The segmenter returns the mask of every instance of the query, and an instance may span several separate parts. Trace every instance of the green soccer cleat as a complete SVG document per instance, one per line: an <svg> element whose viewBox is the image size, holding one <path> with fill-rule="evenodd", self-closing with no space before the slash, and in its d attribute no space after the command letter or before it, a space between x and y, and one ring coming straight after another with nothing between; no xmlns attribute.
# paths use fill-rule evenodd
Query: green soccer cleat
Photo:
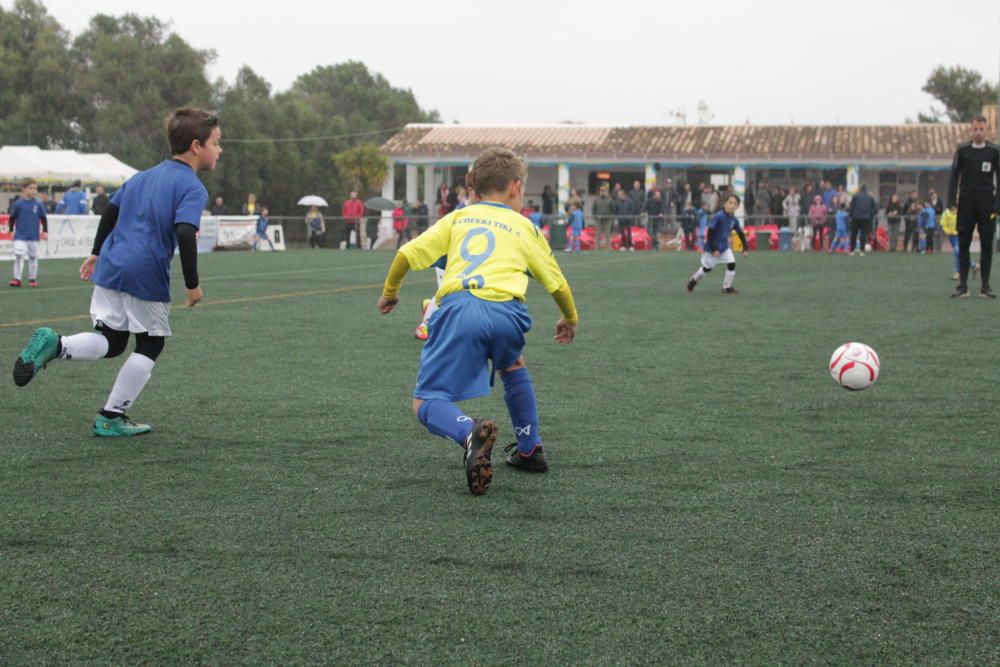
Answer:
<svg viewBox="0 0 1000 667"><path fill-rule="evenodd" d="M93 432L95 436L108 437L124 437L140 435L151 431L151 425L145 424L135 423L124 414L114 418L108 418L102 415L98 415L93 426Z"/></svg>
<svg viewBox="0 0 1000 667"><path fill-rule="evenodd" d="M34 331L27 345L16 359L13 371L14 383L18 386L24 386L50 361L57 357L60 337L52 328L42 327Z"/></svg>

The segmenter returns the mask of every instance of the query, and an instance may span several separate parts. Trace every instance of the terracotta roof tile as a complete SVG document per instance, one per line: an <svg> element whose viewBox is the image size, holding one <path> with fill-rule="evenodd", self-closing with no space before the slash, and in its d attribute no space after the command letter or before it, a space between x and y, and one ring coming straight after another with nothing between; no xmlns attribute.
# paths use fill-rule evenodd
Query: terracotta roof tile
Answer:
<svg viewBox="0 0 1000 667"><path fill-rule="evenodd" d="M411 125L391 137L382 147L383 152L395 158L418 157L470 158L489 146L503 146L529 158L557 157L561 159L613 157L620 159L639 158L648 160L683 159L847 159L875 159L950 160L956 145L967 138L969 126L965 124L915 124L891 126L661 126L607 127L568 125L553 126L493 127L452 125Z"/></svg>

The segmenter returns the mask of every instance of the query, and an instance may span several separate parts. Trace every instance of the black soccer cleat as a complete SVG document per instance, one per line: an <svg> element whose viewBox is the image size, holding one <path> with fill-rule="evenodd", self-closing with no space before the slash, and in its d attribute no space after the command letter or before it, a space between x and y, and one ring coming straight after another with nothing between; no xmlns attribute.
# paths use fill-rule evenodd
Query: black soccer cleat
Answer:
<svg viewBox="0 0 1000 667"><path fill-rule="evenodd" d="M697 284L697 283L698 282L693 279L689 279L687 283L687 291L692 292Z"/></svg>
<svg viewBox="0 0 1000 667"><path fill-rule="evenodd" d="M727 287L729 288L723 288L722 290L722 294L733 295L739 294L739 292L736 288L732 287Z"/></svg>
<svg viewBox="0 0 1000 667"><path fill-rule="evenodd" d="M950 294L951 298L969 298L969 293L967 287L963 285L959 285L951 295Z"/></svg>
<svg viewBox="0 0 1000 667"><path fill-rule="evenodd" d="M524 456L516 451L518 443L514 442L504 448L505 453L514 450L505 460L506 464L516 469L527 472L538 473L544 473L548 471L548 463L542 447L536 447L530 456Z"/></svg>
<svg viewBox="0 0 1000 667"><path fill-rule="evenodd" d="M997 298L996 295L992 290L989 285L983 285L980 291L979 296L983 298L989 298L993 299Z"/></svg>
<svg viewBox="0 0 1000 667"><path fill-rule="evenodd" d="M489 419L475 420L472 431L466 441L464 460L468 488L473 495L483 495L487 490L492 480L492 468L491 457L493 447L496 441L498 429L495 420Z"/></svg>

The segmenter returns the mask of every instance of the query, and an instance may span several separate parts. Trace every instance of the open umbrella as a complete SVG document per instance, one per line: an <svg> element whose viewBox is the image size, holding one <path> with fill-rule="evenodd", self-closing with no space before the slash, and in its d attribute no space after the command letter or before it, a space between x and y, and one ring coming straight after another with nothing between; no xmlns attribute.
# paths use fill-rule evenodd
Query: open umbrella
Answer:
<svg viewBox="0 0 1000 667"><path fill-rule="evenodd" d="M299 200L296 204L303 206L314 206L325 207L329 205L322 197L314 195L308 195Z"/></svg>
<svg viewBox="0 0 1000 667"><path fill-rule="evenodd" d="M369 198L364 203L366 207L373 210L386 211L393 211L396 207L396 203L389 199L379 196Z"/></svg>

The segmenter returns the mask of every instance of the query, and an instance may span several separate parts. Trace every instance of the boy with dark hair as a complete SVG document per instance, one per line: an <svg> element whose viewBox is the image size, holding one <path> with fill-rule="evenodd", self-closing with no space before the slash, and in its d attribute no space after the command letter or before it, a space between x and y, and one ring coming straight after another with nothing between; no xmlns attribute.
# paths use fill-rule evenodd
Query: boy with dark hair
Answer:
<svg viewBox="0 0 1000 667"><path fill-rule="evenodd" d="M81 264L80 277L95 283L90 309L97 333L86 332L64 337L47 327L37 329L15 362L13 376L16 386L25 386L49 362L56 359L91 360L117 357L125 351L130 333L136 335L135 351L124 362L107 401L92 425L94 435L112 437L137 435L151 431L150 425L133 423L125 414L142 391L169 334L170 267L176 246L179 250L186 288L186 305L193 308L202 298L197 269L197 232L208 195L196 172L214 169L221 153L218 118L198 109L180 109L169 118L166 130L174 158L133 176L115 193L101 218L91 255Z"/></svg>
<svg viewBox="0 0 1000 667"><path fill-rule="evenodd" d="M256 251L260 241L266 241L270 247L272 252L275 251L274 245L267 234L267 228L269 225L269 209L265 206L261 206L256 226L255 237L251 247L251 251Z"/></svg>
<svg viewBox="0 0 1000 667"><path fill-rule="evenodd" d="M494 372L499 371L504 387L504 396L518 440L506 449L515 450L505 462L513 467L528 472L546 472L548 466L539 432L535 390L521 351L532 323L524 302L529 276L540 282L555 299L563 316L556 324L556 343L570 343L575 338L578 317L571 290L543 236L519 211L523 202L526 174L523 161L507 149L491 148L479 155L473 167L474 190L480 201L448 215L399 250L389 271L377 307L384 314L391 312L399 302L398 294L405 274L411 269L420 270L433 266L440 258L447 257L446 273L435 297L441 306L430 321L430 339L422 350L412 409L416 417L431 433L454 440L463 450L468 489L477 496L485 493L492 480L491 452L497 437L497 425L494 419L474 419L465 415L455 403L489 394Z"/></svg>
<svg viewBox="0 0 1000 667"><path fill-rule="evenodd" d="M729 243L730 234L735 230L742 244L744 257L748 257L748 247L746 238L735 213L740 203L740 198L734 194L727 196L723 209L715 214L707 228L704 248L699 269L692 275L687 284L687 290L691 293L700 280L718 264L725 263L727 267L725 274L722 292L729 295L738 294L738 290L733 287L736 265L734 255Z"/></svg>
<svg viewBox="0 0 1000 667"><path fill-rule="evenodd" d="M41 237L41 232L48 231L49 220L45 213L45 206L34 197L38 194L38 185L33 178L26 178L21 183L21 198L16 201L10 211L10 218L7 223L14 240L14 276L8 284L12 287L20 287L24 268L24 258L28 257L28 284L33 287L38 287L38 241Z"/></svg>
<svg viewBox="0 0 1000 667"><path fill-rule="evenodd" d="M34 179L28 178L21 182L21 196L12 207L8 224L12 233L14 254L13 277L9 283L10 287L21 287L22 282L24 259L28 257L29 269L29 285L37 288L38 266L38 245L42 232L47 231L47 215L43 203L35 199L37 192L37 184Z"/></svg>

